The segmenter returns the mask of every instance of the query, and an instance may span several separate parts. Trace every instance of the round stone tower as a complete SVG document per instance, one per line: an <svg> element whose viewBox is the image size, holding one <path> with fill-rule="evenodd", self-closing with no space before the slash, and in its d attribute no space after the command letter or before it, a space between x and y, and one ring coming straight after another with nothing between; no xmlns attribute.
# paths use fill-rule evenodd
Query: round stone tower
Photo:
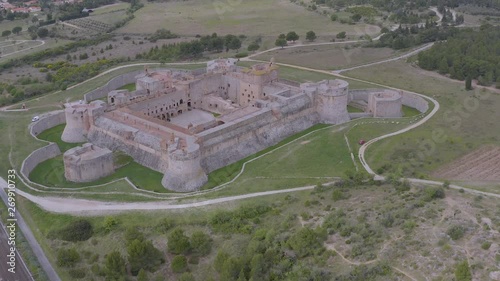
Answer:
<svg viewBox="0 0 500 281"><path fill-rule="evenodd" d="M338 124L346 122L350 120L347 110L348 98L348 82L340 79L336 79L334 80L325 80L315 83L307 83L301 84L301 88L304 92L309 93L314 96L316 110L320 116L321 123L334 124Z"/></svg>
<svg viewBox="0 0 500 281"><path fill-rule="evenodd" d="M89 122L89 117L87 113L88 107L86 104L74 103L67 103L65 110L66 124L65 128L61 137L62 140L69 143L77 143L86 142L86 133L90 125Z"/></svg>
<svg viewBox="0 0 500 281"><path fill-rule="evenodd" d="M183 143L183 140L178 139L175 144L169 146L168 159L168 166L167 170L164 174L162 181L162 185L168 189L180 192L187 192L199 190L200 187L207 182L208 178L200 164L201 155L198 144L188 141L190 143Z"/></svg>

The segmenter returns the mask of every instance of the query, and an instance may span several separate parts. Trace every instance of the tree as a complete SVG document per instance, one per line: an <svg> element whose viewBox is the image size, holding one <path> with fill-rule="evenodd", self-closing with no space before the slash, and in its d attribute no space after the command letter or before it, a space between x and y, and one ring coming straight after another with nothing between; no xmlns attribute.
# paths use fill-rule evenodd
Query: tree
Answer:
<svg viewBox="0 0 500 281"><path fill-rule="evenodd" d="M16 34L17 35L22 31L22 27L18 26L17 26L12 29L12 33Z"/></svg>
<svg viewBox="0 0 500 281"><path fill-rule="evenodd" d="M34 16L34 18L33 16L31 20L32 22L33 23L37 23L39 21L38 17Z"/></svg>
<svg viewBox="0 0 500 281"><path fill-rule="evenodd" d="M255 43L251 43L248 47L247 50L250 51L255 51L259 49L260 47L258 43L254 42Z"/></svg>
<svg viewBox="0 0 500 281"><path fill-rule="evenodd" d="M472 87L472 79L470 75L469 74L466 78L465 83L465 88L466 90L470 90L474 89Z"/></svg>
<svg viewBox="0 0 500 281"><path fill-rule="evenodd" d="M128 259L132 273L133 275L137 275L140 269L150 270L154 270L158 265L164 262L162 258L162 253L157 249L153 246L152 242L147 240L143 241L137 240L133 240L127 247Z"/></svg>
<svg viewBox="0 0 500 281"><path fill-rule="evenodd" d="M465 260L457 265L455 272L455 276L457 281L471 281L472 279L472 274L471 274L467 260Z"/></svg>
<svg viewBox="0 0 500 281"><path fill-rule="evenodd" d="M92 225L88 220L84 219L80 219L75 221L71 222L65 227L59 231L59 238L65 241L84 241L89 239L93 234L93 229Z"/></svg>
<svg viewBox="0 0 500 281"><path fill-rule="evenodd" d="M222 272L220 274L220 280L223 281L230 281L237 280L240 274L242 267L242 263L240 259L233 257L229 257L224 263L222 268Z"/></svg>
<svg viewBox="0 0 500 281"><path fill-rule="evenodd" d="M330 17L331 21L337 21L338 17L336 14L332 14Z"/></svg>
<svg viewBox="0 0 500 281"><path fill-rule="evenodd" d="M283 34L281 34L277 37L280 39L286 39L286 35L282 33Z"/></svg>
<svg viewBox="0 0 500 281"><path fill-rule="evenodd" d="M2 37L6 37L10 35L11 35L11 31L10 30L6 30L2 32Z"/></svg>
<svg viewBox="0 0 500 281"><path fill-rule="evenodd" d="M40 28L37 31L37 35L41 38L47 37L49 33L48 29L46 28L42 28L44 27Z"/></svg>
<svg viewBox="0 0 500 281"><path fill-rule="evenodd" d="M276 38L275 45L280 47L282 48L287 45L287 40L282 38L278 38L277 40Z"/></svg>
<svg viewBox="0 0 500 281"><path fill-rule="evenodd" d="M265 275L266 269L266 265L264 257L262 254L257 254L252 257L251 263L251 267L250 278L253 280L264 280L266 279Z"/></svg>
<svg viewBox="0 0 500 281"><path fill-rule="evenodd" d="M289 32L286 36L286 40L288 41L292 41L294 42L299 39L299 35L294 31Z"/></svg>
<svg viewBox="0 0 500 281"><path fill-rule="evenodd" d="M355 14L351 16L351 19L356 22L357 22L363 17L359 14Z"/></svg>
<svg viewBox="0 0 500 281"><path fill-rule="evenodd" d="M298 257L304 257L314 253L315 250L321 248L322 245L317 234L313 229L306 227L302 228L292 236L290 238L287 243L294 251Z"/></svg>
<svg viewBox="0 0 500 281"><path fill-rule="evenodd" d="M222 272L222 269L225 262L230 256L226 252L222 251L218 251L214 261L214 266L217 272L220 273Z"/></svg>
<svg viewBox="0 0 500 281"><path fill-rule="evenodd" d="M314 41L317 37L314 31L308 31L306 34L306 40L310 41L310 42Z"/></svg>
<svg viewBox="0 0 500 281"><path fill-rule="evenodd" d="M191 247L197 252L202 255L206 255L211 252L212 242L210 236L201 231L195 231L192 235L190 241Z"/></svg>
<svg viewBox="0 0 500 281"><path fill-rule="evenodd" d="M346 38L346 32L345 31L338 33L336 36L336 38L342 39Z"/></svg>
<svg viewBox="0 0 500 281"><path fill-rule="evenodd" d="M180 228L176 228L170 233L168 237L168 241L167 245L168 251L174 254L179 254L186 253L190 250L191 246L188 237L184 235L184 231Z"/></svg>
<svg viewBox="0 0 500 281"><path fill-rule="evenodd" d="M105 263L105 270L106 280L121 280L119 281L125 280L126 272L126 265L125 261L121 255L118 251L114 251L107 255Z"/></svg>
<svg viewBox="0 0 500 281"><path fill-rule="evenodd" d="M228 46L229 49L235 50L239 50L241 47L241 41L238 37L234 37L230 42Z"/></svg>
<svg viewBox="0 0 500 281"><path fill-rule="evenodd" d="M143 269L141 269L138 274L137 277L137 281L149 281L147 274L147 272Z"/></svg>
<svg viewBox="0 0 500 281"><path fill-rule="evenodd" d="M187 259L186 257L182 255L177 255L179 256L176 256L172 259L171 268L173 272L177 273L181 273L186 271L187 267Z"/></svg>

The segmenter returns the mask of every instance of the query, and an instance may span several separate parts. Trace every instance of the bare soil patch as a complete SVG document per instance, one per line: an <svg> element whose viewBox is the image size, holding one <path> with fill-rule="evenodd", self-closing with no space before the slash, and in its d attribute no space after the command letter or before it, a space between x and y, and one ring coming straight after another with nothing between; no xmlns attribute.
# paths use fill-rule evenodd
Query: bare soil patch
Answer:
<svg viewBox="0 0 500 281"><path fill-rule="evenodd" d="M487 145L489 146L484 146L450 163L437 170L433 175L438 178L443 178L457 180L471 180L492 181L496 181L500 180L500 146Z"/></svg>

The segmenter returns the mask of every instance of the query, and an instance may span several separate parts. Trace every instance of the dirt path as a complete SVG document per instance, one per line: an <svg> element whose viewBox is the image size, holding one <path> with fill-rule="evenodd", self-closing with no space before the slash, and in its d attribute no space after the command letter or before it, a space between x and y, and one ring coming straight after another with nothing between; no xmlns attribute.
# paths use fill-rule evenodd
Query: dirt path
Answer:
<svg viewBox="0 0 500 281"><path fill-rule="evenodd" d="M39 44L34 46L30 46L30 47L25 49L12 52L4 55L3 53L0 57L0 58L4 58L17 53L22 52L36 48L41 46L45 44L46 42L43 40L22 40L24 41L18 44L24 43L28 41L35 41L41 43ZM7 47L5 46L0 46L3 47ZM18 43L14 44L14 45L18 45L16 44ZM8 45L11 46L13 46L12 45Z"/></svg>

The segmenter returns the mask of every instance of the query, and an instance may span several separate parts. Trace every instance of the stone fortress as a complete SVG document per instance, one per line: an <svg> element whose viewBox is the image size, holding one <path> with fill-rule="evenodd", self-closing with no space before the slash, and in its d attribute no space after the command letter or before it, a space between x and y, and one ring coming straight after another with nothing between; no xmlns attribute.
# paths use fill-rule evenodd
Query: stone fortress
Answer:
<svg viewBox="0 0 500 281"><path fill-rule="evenodd" d="M96 100L89 103L81 102L66 104L65 114L66 124L62 137L65 142L87 142L91 143L64 153L67 179L73 181L85 181L104 176L113 171L109 169L110 151L121 151L133 157L136 162L164 174L161 184L167 189L184 192L198 190L207 180L207 174L277 143L287 137L304 130L318 123L338 124L350 121L351 117L347 110L348 102L365 110L364 116L387 117L401 117L405 98L402 93L390 90L377 90L350 93L348 82L341 80L325 80L315 83L299 83L279 78L279 67L273 62L258 64L248 68L238 67L235 59L219 59L208 62L205 71L188 71L161 69L153 71L145 69L143 73L136 76L136 90L130 92L126 90L112 90L107 95L107 102ZM102 168L93 168L92 163ZM92 150L81 153L82 149Z"/></svg>

